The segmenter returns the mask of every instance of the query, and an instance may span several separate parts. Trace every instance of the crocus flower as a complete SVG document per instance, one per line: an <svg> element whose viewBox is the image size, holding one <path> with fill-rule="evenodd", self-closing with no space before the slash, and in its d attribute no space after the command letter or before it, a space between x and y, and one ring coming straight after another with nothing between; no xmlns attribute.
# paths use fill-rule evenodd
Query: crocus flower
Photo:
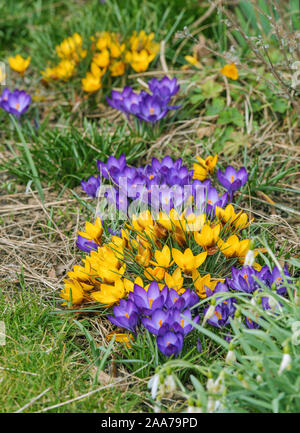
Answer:
<svg viewBox="0 0 300 433"><path fill-rule="evenodd" d="M117 159L112 155L109 157L106 164L101 161L97 161L97 166L101 176L107 179L113 178L113 180L117 180L121 176L123 172L126 167L126 159L125 154L123 154L118 158L120 159Z"/></svg>
<svg viewBox="0 0 300 433"><path fill-rule="evenodd" d="M169 110L179 108L179 106L174 106L168 105L171 98L179 89L176 78L172 80L165 76L162 80L153 79L149 84L149 88L152 92L152 95L143 90L138 94L134 92L130 86L125 87L122 92L112 91L111 98L107 98L107 102L114 108L124 112L127 115L133 114L139 119L148 122L155 123L165 116ZM139 55L143 55L141 51Z"/></svg>
<svg viewBox="0 0 300 433"><path fill-rule="evenodd" d="M245 266L240 269L232 267L231 278L226 278L226 283L231 289L242 292L247 293L252 293L256 290L260 288L259 284L255 281L253 277L259 278L259 274L253 267Z"/></svg>
<svg viewBox="0 0 300 433"><path fill-rule="evenodd" d="M169 321L170 313L171 312L160 309L156 309L151 316L152 317L142 317L141 321L145 328L151 333L155 335L160 335L165 333L170 328Z"/></svg>
<svg viewBox="0 0 300 433"><path fill-rule="evenodd" d="M18 54L14 57L9 57L8 59L10 68L16 71L21 75L23 76L26 70L30 63L31 57L26 58L28 59L21 58L23 57Z"/></svg>
<svg viewBox="0 0 300 433"><path fill-rule="evenodd" d="M227 64L220 70L221 74L227 77L227 78L231 78L233 80L237 80L238 78L238 71L235 64L233 63L231 64Z"/></svg>
<svg viewBox="0 0 300 433"><path fill-rule="evenodd" d="M181 352L183 345L183 341L184 339L182 334L180 333L175 333L171 331L169 331L164 334L157 337L157 345L160 351L166 356L177 355Z"/></svg>
<svg viewBox="0 0 300 433"><path fill-rule="evenodd" d="M231 297L233 298L228 298L224 301L215 306L213 315L206 320L211 325L217 327L221 327L225 326L229 323L230 317L234 318L234 315L236 308L235 304L236 302L235 298ZM206 292L208 297L209 297L216 293L225 293L229 292L228 287L223 283L219 282L213 292L210 289L206 287ZM204 315L208 311L209 307L204 309ZM216 297L216 300L220 299L220 297Z"/></svg>
<svg viewBox="0 0 300 433"><path fill-rule="evenodd" d="M154 96L156 94L160 96L160 97L167 105L171 98L171 97L178 93L180 87L177 82L177 78L170 79L166 76L165 76L160 80L156 80L158 79L154 78L148 82L148 86Z"/></svg>
<svg viewBox="0 0 300 433"><path fill-rule="evenodd" d="M192 251L188 248L183 253L177 249L173 248L172 251L173 258L176 264L182 269L184 273L191 274L193 270L197 269L205 260L207 256L207 252L203 252L195 256L194 256Z"/></svg>
<svg viewBox="0 0 300 433"><path fill-rule="evenodd" d="M168 310L172 310L176 309L179 310L183 310L185 306L185 300L183 296L178 294L178 293L176 290L172 289L170 289L168 293L168 297L167 297L165 305Z"/></svg>
<svg viewBox="0 0 300 433"><path fill-rule="evenodd" d="M276 290L277 294L284 295L285 295L287 291L286 289L287 288L282 285L284 281L283 280L282 274L280 272L277 266L275 266L272 271L271 275L270 276L270 281L271 287L274 282L276 285ZM283 269L283 272L285 276L289 277L290 275L287 265L285 265ZM288 279L288 283L292 281Z"/></svg>
<svg viewBox="0 0 300 433"><path fill-rule="evenodd" d="M172 322L171 327L176 333L179 332L183 333L184 336L188 334L192 330L194 326L185 319L187 319L192 322L196 324L199 322L200 316L201 315L198 315L192 319L192 314L190 310L183 310L185 311L181 312L178 310L174 310L172 315L171 318Z"/></svg>
<svg viewBox="0 0 300 433"><path fill-rule="evenodd" d="M122 92L120 92L113 90L111 94L111 98L106 97L107 102L114 108L119 110L123 110L123 103L125 98L126 98L133 93L134 93L132 88L129 86L125 86ZM136 102L137 104L138 102L138 98Z"/></svg>
<svg viewBox="0 0 300 433"><path fill-rule="evenodd" d="M166 285L162 291L161 291L157 283L158 282L153 281L149 286L147 291L143 288L137 285L134 286L134 291L129 294L131 295L130 299L133 300L136 305L141 313L147 315L151 314L157 309L161 309L164 304L168 294L168 289Z"/></svg>
<svg viewBox="0 0 300 433"><path fill-rule="evenodd" d="M248 173L247 171L243 166L240 170L236 171L232 166L228 166L225 170L224 175L220 169L218 169L217 173L217 177L221 185L223 185L228 191L231 194L242 187L247 182L248 178Z"/></svg>
<svg viewBox="0 0 300 433"><path fill-rule="evenodd" d="M132 331L134 331L137 325L138 321L138 310L135 304L131 300L125 301L124 299L120 299L120 305L113 308L114 316L109 315L107 316L110 321L117 326L123 327Z"/></svg>
<svg viewBox="0 0 300 433"><path fill-rule="evenodd" d="M167 106L165 105L163 101L159 96L155 95L146 95L138 105L138 109L135 113L139 119L149 122L154 123L163 118L167 114L168 110Z"/></svg>
<svg viewBox="0 0 300 433"><path fill-rule="evenodd" d="M86 252L90 253L92 251L97 251L99 245L94 242L89 238L84 237L80 235L77 235L76 246L83 251Z"/></svg>
<svg viewBox="0 0 300 433"><path fill-rule="evenodd" d="M209 155L205 160L198 156L196 157L197 161L198 162L193 165L194 171L193 178L200 180L198 181L203 181L207 178L208 174L212 174L213 172L218 159L218 155L213 156Z"/></svg>
<svg viewBox="0 0 300 433"><path fill-rule="evenodd" d="M31 96L24 91L21 91L17 89L12 92L11 93L8 89L4 89L0 99L0 105L3 109L9 113L14 115L18 118L27 111L31 102Z"/></svg>
<svg viewBox="0 0 300 433"><path fill-rule="evenodd" d="M97 196L98 187L99 188L101 183L100 176L94 177L96 176L92 176L86 181L82 180L81 183L82 189L90 196L94 198Z"/></svg>

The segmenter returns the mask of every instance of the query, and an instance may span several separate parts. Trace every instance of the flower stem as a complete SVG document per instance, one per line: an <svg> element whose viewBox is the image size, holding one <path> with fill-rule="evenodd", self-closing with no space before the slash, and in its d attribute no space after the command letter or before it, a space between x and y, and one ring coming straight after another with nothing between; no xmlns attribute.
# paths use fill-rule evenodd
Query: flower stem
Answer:
<svg viewBox="0 0 300 433"><path fill-rule="evenodd" d="M43 204L45 200L44 195L40 181L36 167L32 158L32 156L28 146L21 129L20 126L13 115L10 114L10 118L16 129L20 139L23 145L28 162L32 173L33 180L35 184L41 200Z"/></svg>

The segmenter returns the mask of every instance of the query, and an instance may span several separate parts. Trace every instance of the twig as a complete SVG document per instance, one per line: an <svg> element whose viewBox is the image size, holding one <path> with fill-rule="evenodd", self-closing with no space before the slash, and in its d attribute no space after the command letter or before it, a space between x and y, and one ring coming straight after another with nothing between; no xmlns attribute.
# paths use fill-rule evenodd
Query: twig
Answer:
<svg viewBox="0 0 300 433"><path fill-rule="evenodd" d="M41 393L24 406L16 411L15 413L20 413L24 411L22 410L24 410L30 406L36 401L49 391L52 388L50 387L49 387Z"/></svg>

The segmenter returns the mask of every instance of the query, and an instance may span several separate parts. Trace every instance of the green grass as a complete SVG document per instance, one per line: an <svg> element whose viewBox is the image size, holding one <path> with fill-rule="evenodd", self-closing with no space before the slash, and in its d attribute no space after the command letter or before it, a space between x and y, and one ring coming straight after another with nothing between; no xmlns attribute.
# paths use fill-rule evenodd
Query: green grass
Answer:
<svg viewBox="0 0 300 433"><path fill-rule="evenodd" d="M4 321L6 329L6 344L0 348L1 412L38 412L91 392L91 396L61 406L51 411L58 412L129 412L137 409L143 405L142 399L130 391L124 399L124 394L119 386L106 389L107 383L94 383L95 373L91 373L94 366L91 354L83 333L69 316L55 312L55 299L51 300L52 295L46 299L41 293L37 293L30 287L25 288L22 283L19 287L14 288L9 294L1 292L0 306L0 320ZM35 398L45 391L45 393L34 402ZM96 389L105 387L99 391Z"/></svg>

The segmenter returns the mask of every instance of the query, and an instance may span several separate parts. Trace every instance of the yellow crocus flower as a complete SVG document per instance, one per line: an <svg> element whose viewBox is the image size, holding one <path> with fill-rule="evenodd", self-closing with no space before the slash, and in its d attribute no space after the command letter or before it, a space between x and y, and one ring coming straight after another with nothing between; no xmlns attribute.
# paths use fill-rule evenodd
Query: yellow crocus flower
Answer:
<svg viewBox="0 0 300 433"><path fill-rule="evenodd" d="M238 257L243 259L246 255L246 254L249 249L249 245L250 241L251 240L247 239L240 241L236 235L232 235L224 242L223 240L219 239L218 241L218 245L223 254L228 258L231 257Z"/></svg>
<svg viewBox="0 0 300 433"><path fill-rule="evenodd" d="M87 72L86 77L81 79L82 88L85 92L89 93L93 93L99 90L102 86L101 80L100 77L97 77L93 74L89 72Z"/></svg>
<svg viewBox="0 0 300 433"><path fill-rule="evenodd" d="M97 66L101 67L102 68L106 68L109 66L110 60L110 55L108 50L106 49L100 52L95 54L93 57L93 62L97 64Z"/></svg>
<svg viewBox="0 0 300 433"><path fill-rule="evenodd" d="M18 54L14 57L9 57L8 59L10 68L14 70L23 76L30 63L31 59L31 57L29 57L26 59L21 56L21 55Z"/></svg>
<svg viewBox="0 0 300 433"><path fill-rule="evenodd" d="M221 224L218 224L213 227L212 227L207 224L205 224L202 228L200 233L196 232L194 233L194 237L198 245L199 245L206 250L207 250L212 247L216 246L221 228Z"/></svg>
<svg viewBox="0 0 300 433"><path fill-rule="evenodd" d="M140 72L144 72L147 70L150 63L154 58L156 54L150 54L144 49L140 51L133 51L130 55L130 60L129 62L134 71L140 73Z"/></svg>
<svg viewBox="0 0 300 433"><path fill-rule="evenodd" d="M108 307L113 305L126 295L126 293L123 281L119 278L118 280L115 280L113 285L105 284L101 284L100 289L100 291L92 292L91 296L94 300Z"/></svg>
<svg viewBox="0 0 300 433"><path fill-rule="evenodd" d="M115 342L119 342L123 343L129 348L131 347L134 340L133 335L131 334L119 333L115 331L114 331L110 333L106 336L106 338L109 342L110 341L114 338L115 338Z"/></svg>
<svg viewBox="0 0 300 433"><path fill-rule="evenodd" d="M72 305L80 305L84 300L85 296L85 292L81 283L75 280L64 280L65 284L65 286L63 290L62 289L59 296L64 299L71 302ZM67 303L63 303L62 305L67 305Z"/></svg>
<svg viewBox="0 0 300 433"><path fill-rule="evenodd" d="M188 248L183 253L177 249L173 248L172 251L172 255L175 262L182 270L183 272L187 274L191 274L193 270L197 269L205 260L207 256L207 252L203 252L195 256L194 256L192 251Z"/></svg>
<svg viewBox="0 0 300 433"><path fill-rule="evenodd" d="M86 220L85 227L85 232L78 232L79 235L88 239L92 240L99 245L101 245L102 240L103 228L102 223L100 218L98 217L94 225Z"/></svg>
<svg viewBox="0 0 300 433"><path fill-rule="evenodd" d="M235 64L233 63L231 64L227 64L220 70L221 74L227 77L228 78L232 78L230 79L237 80L238 78L238 71Z"/></svg>
<svg viewBox="0 0 300 433"><path fill-rule="evenodd" d="M168 268L172 265L174 261L171 261L171 253L169 247L166 245L165 245L162 250L163 251L156 250L154 254L156 261L157 262L151 261L150 262L151 264L155 266L166 268Z"/></svg>
<svg viewBox="0 0 300 433"><path fill-rule="evenodd" d="M216 165L218 159L218 155L213 156L208 156L205 160L198 156L196 158L198 162L199 163L194 163L193 168L194 170L193 179L197 179L201 181L204 181L208 176L208 174L212 174Z"/></svg>
<svg viewBox="0 0 300 433"><path fill-rule="evenodd" d="M169 273L165 273L164 280L165 278L165 282L169 289L171 289L171 288L175 290L180 294L184 293L185 289L183 288L182 288L184 280L182 276L181 270L180 268L176 268L176 269L171 276Z"/></svg>
<svg viewBox="0 0 300 433"><path fill-rule="evenodd" d="M109 67L110 73L111 71L111 76L113 76L114 77L123 75L125 72L125 63L121 61L116 61Z"/></svg>
<svg viewBox="0 0 300 433"><path fill-rule="evenodd" d="M196 215L192 213L186 217L186 231L190 231L194 232L196 231L200 231L204 225L205 224L206 216L205 214L197 215Z"/></svg>
<svg viewBox="0 0 300 433"><path fill-rule="evenodd" d="M108 48L111 42L111 37L109 33L110 32L102 32L99 36L97 40L96 45L97 49L100 51L104 50Z"/></svg>
<svg viewBox="0 0 300 433"><path fill-rule="evenodd" d="M219 220L225 225L233 226L239 231L247 227L254 220L248 221L248 217L247 214L242 211L236 213L232 204L228 204L230 205L227 205L225 209L224 209L220 207L216 206L216 215Z"/></svg>
<svg viewBox="0 0 300 433"><path fill-rule="evenodd" d="M193 281L197 294L202 298L206 298L207 296L205 289L205 286L209 288L213 292L218 282L222 282L225 280L211 280L211 276L210 274L204 275L206 276L201 277L198 271L194 270L192 274Z"/></svg>
<svg viewBox="0 0 300 433"><path fill-rule="evenodd" d="M155 280L159 281L163 280L166 272L167 271L163 268L159 267L151 268L149 267L145 269L144 273L146 277L150 280Z"/></svg>

